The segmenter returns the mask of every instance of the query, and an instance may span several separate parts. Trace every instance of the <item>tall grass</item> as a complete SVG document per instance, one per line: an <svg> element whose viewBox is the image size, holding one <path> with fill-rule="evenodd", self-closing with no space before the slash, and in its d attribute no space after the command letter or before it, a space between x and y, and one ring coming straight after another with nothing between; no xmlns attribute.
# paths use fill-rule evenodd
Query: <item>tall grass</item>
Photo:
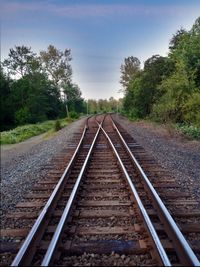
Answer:
<svg viewBox="0 0 200 267"><path fill-rule="evenodd" d="M54 130L55 125L55 121L54 120L50 120L41 123L33 124L28 124L23 126L19 126L12 130L6 131L1 132L1 144L13 144L21 142L27 139L32 137L46 132L50 130ZM67 119L62 119L60 121L61 129L69 123Z"/></svg>
<svg viewBox="0 0 200 267"><path fill-rule="evenodd" d="M200 140L200 128L199 128L195 126L189 125L191 126L181 124L177 124L176 126L179 131L180 131L187 136L194 139Z"/></svg>

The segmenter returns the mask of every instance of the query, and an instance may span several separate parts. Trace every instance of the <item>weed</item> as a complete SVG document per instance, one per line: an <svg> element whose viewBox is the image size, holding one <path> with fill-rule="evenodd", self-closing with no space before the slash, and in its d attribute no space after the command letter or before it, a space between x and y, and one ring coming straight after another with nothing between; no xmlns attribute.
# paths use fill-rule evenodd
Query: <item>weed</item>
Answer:
<svg viewBox="0 0 200 267"><path fill-rule="evenodd" d="M21 142L27 139L32 137L43 133L52 130L56 128L54 127L59 127L60 129L67 125L69 122L68 120L64 119L60 120L59 120L59 125L56 126L56 122L52 120L50 121L46 121L41 123L33 124L28 124L23 126L19 126L14 129L7 131L5 131L1 132L1 144L13 144Z"/></svg>
<svg viewBox="0 0 200 267"><path fill-rule="evenodd" d="M55 131L59 131L62 127L61 128L61 124L59 120L56 120L54 125L54 129Z"/></svg>
<svg viewBox="0 0 200 267"><path fill-rule="evenodd" d="M199 128L195 126L189 125L185 125L177 124L177 128L184 134L187 136L192 137L192 138L200 140L200 128Z"/></svg>

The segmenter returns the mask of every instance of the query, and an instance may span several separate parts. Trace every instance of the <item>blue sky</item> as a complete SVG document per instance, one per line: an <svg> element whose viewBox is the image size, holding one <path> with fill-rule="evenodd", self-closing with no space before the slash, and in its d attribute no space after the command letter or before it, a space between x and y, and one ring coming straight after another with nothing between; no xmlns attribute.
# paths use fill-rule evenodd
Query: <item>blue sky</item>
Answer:
<svg viewBox="0 0 200 267"><path fill-rule="evenodd" d="M0 0L1 16L1 56L2 60L7 57L10 48L16 45L24 45L31 46L34 53L46 49L49 44L53 44L60 49L70 48L72 53L73 81L78 84L82 91L84 98L108 98L111 96L118 98L123 95L118 92L121 87L119 83L120 77L120 66L123 62L124 57L133 55L139 58L142 64L148 58L154 54L167 55L169 41L172 36L181 26L189 30L197 17L200 15L200 0L170 0L166 1L158 0L142 0L138 1L130 0L103 0L96 1L72 0Z"/></svg>

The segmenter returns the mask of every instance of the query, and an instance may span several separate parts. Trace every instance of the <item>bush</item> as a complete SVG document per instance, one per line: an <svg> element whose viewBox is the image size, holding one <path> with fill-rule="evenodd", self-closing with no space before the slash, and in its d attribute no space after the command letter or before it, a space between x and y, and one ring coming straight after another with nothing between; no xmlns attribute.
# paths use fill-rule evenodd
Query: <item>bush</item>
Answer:
<svg viewBox="0 0 200 267"><path fill-rule="evenodd" d="M183 133L186 135L195 139L198 139L199 141L200 137L200 128L190 125L191 126L185 125L177 124L177 128Z"/></svg>
<svg viewBox="0 0 200 267"><path fill-rule="evenodd" d="M46 122L35 124L28 124L23 126L19 126L14 129L9 131L5 131L1 132L1 144L12 144L21 142L29 138L40 134L46 132L51 129L53 128L54 121L47 121Z"/></svg>
<svg viewBox="0 0 200 267"><path fill-rule="evenodd" d="M190 96L188 100L184 106L184 119L186 123L191 124L200 128L200 92L195 92Z"/></svg>
<svg viewBox="0 0 200 267"><path fill-rule="evenodd" d="M54 125L54 129L55 131L59 131L62 127L61 128L61 124L59 120L56 120Z"/></svg>
<svg viewBox="0 0 200 267"><path fill-rule="evenodd" d="M190 83L187 74L184 69L180 66L175 73L166 79L162 81L162 83L158 86L158 90L163 94L156 102L153 106L153 110L151 115L155 120L165 122L183 122L184 120L184 108L183 108L188 98L188 97L195 88L193 83Z"/></svg>
<svg viewBox="0 0 200 267"><path fill-rule="evenodd" d="M175 122L177 118L176 119L177 113L177 108L175 99L169 99L171 98L167 95L169 94L165 94L160 100L159 102L153 105L153 110L150 116L154 120L158 122L162 122L167 123L171 121L172 123L173 121Z"/></svg>
<svg viewBox="0 0 200 267"><path fill-rule="evenodd" d="M78 119L79 118L79 114L74 111L73 111L69 112L69 114L70 118L74 119Z"/></svg>

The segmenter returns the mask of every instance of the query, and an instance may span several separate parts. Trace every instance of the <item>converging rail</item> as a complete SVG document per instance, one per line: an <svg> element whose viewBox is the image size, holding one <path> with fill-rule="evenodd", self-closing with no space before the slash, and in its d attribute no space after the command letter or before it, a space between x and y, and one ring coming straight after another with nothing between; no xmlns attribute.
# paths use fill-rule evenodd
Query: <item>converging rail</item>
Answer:
<svg viewBox="0 0 200 267"><path fill-rule="evenodd" d="M44 259L42 263L42 266L47 266L51 264L52 260L54 254L59 240L63 231L64 226L66 221L68 217L76 196L80 183L86 168L88 161L90 157L95 143L101 127L101 124L100 124L96 134L92 143L89 151L83 165L72 192L65 208L61 218L57 227L54 235L46 253Z"/></svg>
<svg viewBox="0 0 200 267"><path fill-rule="evenodd" d="M165 266L171 266L171 264L159 238L153 225L145 209L139 196L135 187L132 182L130 177L120 157L111 140L106 132L102 127L100 124L99 125L104 133L110 144L117 158L125 176L127 180L131 190L134 196L136 201L144 220L148 230L152 238L155 245L157 254L161 263Z"/></svg>
<svg viewBox="0 0 200 267"><path fill-rule="evenodd" d="M130 156L133 162L141 176L145 184L145 188L149 193L158 211L158 215L163 223L165 227L168 234L173 241L175 245L174 246L179 257L180 262L185 265L194 266L199 266L200 263L190 246L179 229L177 225L168 211L158 194L140 165L127 145L125 141L113 120L111 118L113 126L120 138L123 144ZM150 232L163 265L167 266L171 265L169 260L163 248L154 228L152 223L151 223L148 215L144 208L135 188L123 164L120 159L120 157L115 148L111 140L101 126L102 129L106 135L115 153L119 160L120 164L123 168L129 182L130 187L134 189L131 190L134 191L135 198L137 198L137 201L149 232Z"/></svg>
<svg viewBox="0 0 200 267"><path fill-rule="evenodd" d="M119 253L131 255L133 261L139 259L134 255L144 255L147 265L157 265L170 266L178 264L185 266L200 266L200 262L188 243L163 202L150 178L148 178L143 168L127 142L126 132L121 131L111 114L88 116L80 140L64 172L53 190L48 200L23 243L11 265L13 266L36 265L46 266L53 265L66 265L65 256L80 255L84 253L103 254L109 255L115 251ZM131 145L138 147L131 139ZM136 265L144 265L143 260Z"/></svg>
<svg viewBox="0 0 200 267"><path fill-rule="evenodd" d="M84 139L86 132L88 128L88 117L85 126L81 138L77 147L70 161L58 183L52 193L49 199L32 228L23 244L14 260L11 266L16 266L29 264L33 255L35 248L39 240L37 239L41 238L41 232L43 232L47 224L48 218L55 206L55 204L58 199L64 186L67 181L67 177L69 174L70 169L74 163L75 159L76 158ZM81 172L70 197L68 208L69 209L72 204L79 184L89 157L91 153L91 149L90 149L87 156L87 161L85 161L84 165L81 170ZM65 210L62 219L68 215L69 210ZM99 128L92 144L91 147L92 148L98 134L100 127ZM59 232L60 230L60 224L59 226Z"/></svg>

